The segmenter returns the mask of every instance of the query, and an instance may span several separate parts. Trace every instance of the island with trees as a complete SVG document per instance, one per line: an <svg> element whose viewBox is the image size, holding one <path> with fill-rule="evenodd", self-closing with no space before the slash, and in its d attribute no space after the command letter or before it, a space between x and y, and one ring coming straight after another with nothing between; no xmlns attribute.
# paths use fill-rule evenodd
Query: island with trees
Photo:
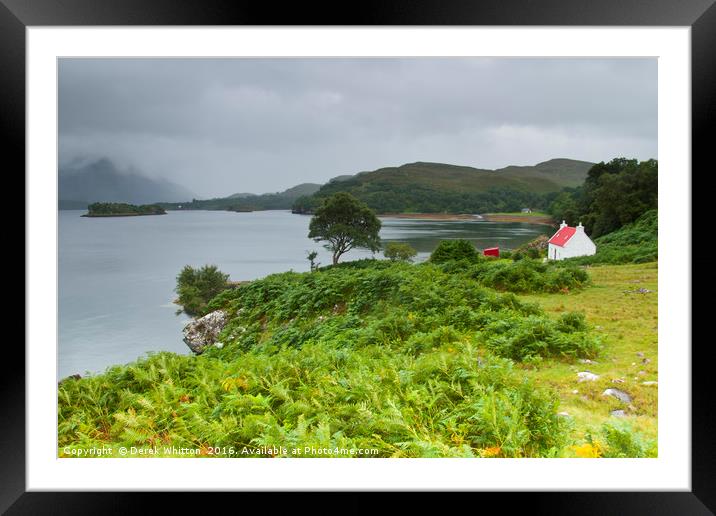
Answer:
<svg viewBox="0 0 716 516"><path fill-rule="evenodd" d="M155 204L141 205L135 205L124 203L101 203L97 202L89 205L87 214L81 215L84 217L117 217L132 216L155 215L162 215L167 213L162 207Z"/></svg>

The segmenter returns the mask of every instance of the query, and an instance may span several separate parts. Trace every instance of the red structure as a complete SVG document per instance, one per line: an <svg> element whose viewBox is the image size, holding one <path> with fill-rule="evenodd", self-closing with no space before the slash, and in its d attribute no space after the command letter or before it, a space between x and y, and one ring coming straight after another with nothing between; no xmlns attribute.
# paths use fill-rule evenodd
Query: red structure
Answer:
<svg viewBox="0 0 716 516"><path fill-rule="evenodd" d="M499 247L495 247L491 248L487 248L483 250L483 255L486 256L490 256L499 257Z"/></svg>
<svg viewBox="0 0 716 516"><path fill-rule="evenodd" d="M574 227L565 226L561 228L552 236L548 242L549 244L553 244L562 247L568 242L576 232L576 228Z"/></svg>

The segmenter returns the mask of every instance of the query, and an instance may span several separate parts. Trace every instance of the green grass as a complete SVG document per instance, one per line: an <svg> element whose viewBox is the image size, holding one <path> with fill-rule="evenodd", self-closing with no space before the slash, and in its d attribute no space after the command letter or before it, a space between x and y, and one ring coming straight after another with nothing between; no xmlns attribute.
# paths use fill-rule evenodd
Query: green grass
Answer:
<svg viewBox="0 0 716 516"><path fill-rule="evenodd" d="M624 409L627 414L626 422L648 439L657 439L658 386L644 386L643 381L658 381L658 270L656 262L642 264L594 266L588 269L593 283L590 288L566 294L536 294L520 296L521 300L538 303L546 312L556 317L568 310L575 310L584 313L587 319L603 339L605 347L596 364L573 364L547 359L527 373L539 384L556 389L559 394L561 410L567 412L575 423L573 440L584 439L588 432L596 432L601 425L615 419L609 415L611 410ZM602 397L601 393L608 388L617 388L630 394L634 400L630 406L612 398ZM600 379L594 382L577 383L577 372L585 370L600 375ZM624 292L635 291L641 288L653 291L646 294ZM625 383L613 383L621 379ZM649 364L641 363L648 358Z"/></svg>

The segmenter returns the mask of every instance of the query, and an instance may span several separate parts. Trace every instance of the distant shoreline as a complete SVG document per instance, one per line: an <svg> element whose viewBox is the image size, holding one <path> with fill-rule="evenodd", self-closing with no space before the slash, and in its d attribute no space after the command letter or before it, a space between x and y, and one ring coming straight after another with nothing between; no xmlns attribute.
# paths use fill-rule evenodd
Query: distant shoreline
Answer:
<svg viewBox="0 0 716 516"><path fill-rule="evenodd" d="M162 213L128 213L106 214L89 214L89 213L81 215L81 217L96 218L119 217L145 216L160 215L166 215L166 212Z"/></svg>
<svg viewBox="0 0 716 516"><path fill-rule="evenodd" d="M519 214L501 214L498 213L494 214L483 214L483 220L490 222L511 222L546 225L552 226L555 224L553 219L549 216L526 214L523 215Z"/></svg>
<svg viewBox="0 0 716 516"><path fill-rule="evenodd" d="M460 214L438 213L386 213L377 215L380 218L389 218L417 220L456 221L474 221L476 220L488 222L523 223L545 225L553 226L554 222L551 217L547 216L526 214L525 215L517 214Z"/></svg>
<svg viewBox="0 0 716 516"><path fill-rule="evenodd" d="M428 220L454 221L473 220L482 220L483 216L472 214L457 214L435 213L385 213L383 214L378 214L378 218L392 218L405 219Z"/></svg>

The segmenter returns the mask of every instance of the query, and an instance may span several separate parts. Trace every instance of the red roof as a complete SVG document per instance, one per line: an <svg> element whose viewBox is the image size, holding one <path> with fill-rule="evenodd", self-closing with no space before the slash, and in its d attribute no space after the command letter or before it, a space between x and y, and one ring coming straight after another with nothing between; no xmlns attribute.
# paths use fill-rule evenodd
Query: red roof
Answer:
<svg viewBox="0 0 716 516"><path fill-rule="evenodd" d="M549 241L549 243L562 247L567 243L576 232L576 228L567 226L561 228L553 235Z"/></svg>

